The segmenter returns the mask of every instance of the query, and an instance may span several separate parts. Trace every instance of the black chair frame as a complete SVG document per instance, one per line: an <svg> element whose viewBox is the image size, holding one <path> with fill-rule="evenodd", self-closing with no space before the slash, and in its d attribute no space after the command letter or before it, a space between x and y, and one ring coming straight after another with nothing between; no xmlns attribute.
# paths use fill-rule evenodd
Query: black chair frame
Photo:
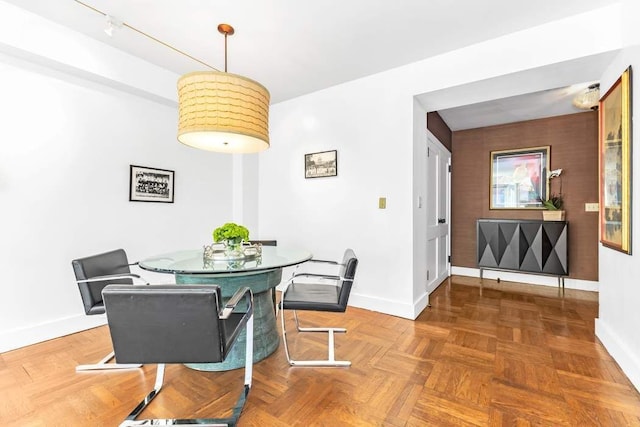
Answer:
<svg viewBox="0 0 640 427"><path fill-rule="evenodd" d="M187 425L210 426L235 426L242 412L252 385L253 351L253 296L251 290L247 287L239 289L222 308L219 286L213 285L167 285L135 286L109 285L103 291L109 324L117 360L122 356L127 362L158 363L154 387L119 426L126 427L145 425ZM163 386L166 363L201 363L222 361L236 341L242 328L246 328L246 349L244 386L229 418L169 419L136 419L160 392ZM159 292L172 295L175 301L183 295L194 292L206 299L204 303L211 302L210 307L214 314L205 318L193 317L195 322L208 332L217 331L219 335L207 333L205 336L197 337L191 349L175 344L175 341L184 342L184 325L176 325L175 330L164 330L164 337L152 336L153 341L164 340L168 342L149 346L139 342L139 337L149 337L153 335L142 322L125 323L147 297ZM148 304L146 310L154 311L148 324L162 317L173 319L170 307L148 308L154 304ZM125 304L124 310L118 300L136 298L137 293L138 299ZM210 360L206 358L211 356L212 347L221 360ZM212 317L218 320L210 329L206 324ZM157 331L157 326L152 325L151 329ZM241 313L237 312L242 301ZM118 319L124 311L124 319ZM180 305L172 303L171 307ZM212 292L215 296L211 299Z"/></svg>
<svg viewBox="0 0 640 427"><path fill-rule="evenodd" d="M124 283L132 285L136 282L149 285L141 276L130 272L129 267L138 264L128 262L125 251L121 249L73 260L72 265L83 303L85 314L90 315L105 314L105 309L100 295L103 288L112 283ZM116 370L140 368L142 364L125 364L109 363L114 357L114 352L112 351L95 364L81 364L76 366L76 372L99 370ZM92 275L93 271L102 273L106 271L115 271L115 274L108 274Z"/></svg>
<svg viewBox="0 0 640 427"><path fill-rule="evenodd" d="M251 239L250 238L249 243L254 245L269 246L273 246L273 247L277 246L277 240L255 240ZM277 303L276 290L277 289L273 288L269 291L271 291L272 300L274 309L274 313L275 313L277 317Z"/></svg>

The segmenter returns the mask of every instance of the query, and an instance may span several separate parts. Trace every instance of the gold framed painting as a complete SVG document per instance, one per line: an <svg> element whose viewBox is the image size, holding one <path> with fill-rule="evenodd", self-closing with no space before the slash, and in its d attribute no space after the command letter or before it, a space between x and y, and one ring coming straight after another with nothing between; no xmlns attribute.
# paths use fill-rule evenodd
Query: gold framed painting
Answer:
<svg viewBox="0 0 640 427"><path fill-rule="evenodd" d="M601 99L599 103L599 141L600 189L600 242L605 246L631 255L631 69L629 66Z"/></svg>
<svg viewBox="0 0 640 427"><path fill-rule="evenodd" d="M490 187L490 209L544 209L542 201L547 199L548 189L547 173L549 169L550 157L550 146L544 146L511 150L494 151L490 153L491 158Z"/></svg>

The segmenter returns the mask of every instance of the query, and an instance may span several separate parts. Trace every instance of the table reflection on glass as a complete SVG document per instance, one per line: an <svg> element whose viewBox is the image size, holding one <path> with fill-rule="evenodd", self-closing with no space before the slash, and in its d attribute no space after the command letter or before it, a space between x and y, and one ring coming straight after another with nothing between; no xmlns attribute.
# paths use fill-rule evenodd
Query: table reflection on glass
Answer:
<svg viewBox="0 0 640 427"><path fill-rule="evenodd" d="M308 261L313 256L309 251L276 246L262 246L260 257L251 257L246 260L236 260L228 261L204 259L203 249L178 251L154 256L139 262L140 268L150 271L175 275L176 284L215 284L220 286L223 299L228 299L241 287L250 287L254 296L254 363L264 359L275 351L279 345L279 338L273 304L272 293L281 281L283 268L296 265ZM246 335L244 331L224 362L207 364L187 364L194 369L212 371L222 371L244 367Z"/></svg>

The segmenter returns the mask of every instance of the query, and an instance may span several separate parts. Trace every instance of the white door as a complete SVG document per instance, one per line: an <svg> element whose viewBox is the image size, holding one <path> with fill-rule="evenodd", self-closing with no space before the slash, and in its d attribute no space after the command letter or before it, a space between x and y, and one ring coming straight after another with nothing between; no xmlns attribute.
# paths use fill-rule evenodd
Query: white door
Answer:
<svg viewBox="0 0 640 427"><path fill-rule="evenodd" d="M431 293L436 287L450 275L450 202L450 167L451 153L428 131L427 140L428 149L427 172L427 201L426 205L427 221L427 294Z"/></svg>

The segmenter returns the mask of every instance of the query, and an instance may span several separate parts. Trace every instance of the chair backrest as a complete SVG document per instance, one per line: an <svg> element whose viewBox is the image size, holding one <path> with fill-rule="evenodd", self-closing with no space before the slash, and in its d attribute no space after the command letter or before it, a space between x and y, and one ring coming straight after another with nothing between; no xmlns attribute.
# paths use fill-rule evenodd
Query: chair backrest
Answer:
<svg viewBox="0 0 640 427"><path fill-rule="evenodd" d="M102 291L105 286L111 283L122 284L133 284L132 279L121 279L104 281L88 282L81 281L101 276L123 274L129 274L130 270L126 252L122 249L119 249L107 252L73 260L72 265L79 288L85 311L88 315L105 313L102 297Z"/></svg>
<svg viewBox="0 0 640 427"><path fill-rule="evenodd" d="M260 244L263 246L277 246L277 240L250 240L250 243L255 244Z"/></svg>
<svg viewBox="0 0 640 427"><path fill-rule="evenodd" d="M351 249L346 249L344 254L340 271L340 276L344 278L341 283L340 292L338 299L338 304L346 309L350 293L355 277L356 271L358 264L358 260L353 250Z"/></svg>
<svg viewBox="0 0 640 427"><path fill-rule="evenodd" d="M233 324L225 324L225 320L219 318L221 295L219 287L215 285L157 285L143 286L109 285L102 291L115 355L117 363L213 363L223 361L231 345L227 337L233 328Z"/></svg>

